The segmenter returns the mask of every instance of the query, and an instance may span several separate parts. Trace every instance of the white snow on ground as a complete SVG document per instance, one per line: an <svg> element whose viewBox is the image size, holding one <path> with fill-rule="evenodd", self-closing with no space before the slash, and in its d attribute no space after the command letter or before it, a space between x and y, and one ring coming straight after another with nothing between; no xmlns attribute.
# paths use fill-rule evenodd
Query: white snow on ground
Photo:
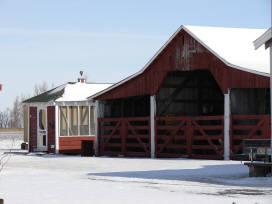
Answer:
<svg viewBox="0 0 272 204"><path fill-rule="evenodd" d="M248 169L238 161L193 160L191 159L163 159L129 158L88 157L57 155L46 155L40 156L33 154L28 155L18 154L10 154L10 158L4 169L0 173L0 197L5 198L5 204L44 204L63 204L116 203L157 203L189 203L230 204L235 201L238 204L270 204L272 197L272 177L262 178L248 178Z"/></svg>
<svg viewBox="0 0 272 204"><path fill-rule="evenodd" d="M21 145L21 144L23 141L23 132L0 132L0 150L16 149L20 149Z"/></svg>

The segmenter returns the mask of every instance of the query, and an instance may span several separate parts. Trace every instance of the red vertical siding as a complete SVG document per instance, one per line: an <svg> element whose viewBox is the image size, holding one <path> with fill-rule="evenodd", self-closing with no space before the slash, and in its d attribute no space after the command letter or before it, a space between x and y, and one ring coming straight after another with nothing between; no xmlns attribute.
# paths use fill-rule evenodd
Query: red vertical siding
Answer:
<svg viewBox="0 0 272 204"><path fill-rule="evenodd" d="M48 152L51 153L55 153L55 124L56 126L55 121L55 106L48 106L47 109L47 122L48 126L47 124L48 130L47 128L48 135L47 133L48 141Z"/></svg>
<svg viewBox="0 0 272 204"><path fill-rule="evenodd" d="M30 107L29 114L29 151L31 152L35 151L34 150L37 146L37 107Z"/></svg>

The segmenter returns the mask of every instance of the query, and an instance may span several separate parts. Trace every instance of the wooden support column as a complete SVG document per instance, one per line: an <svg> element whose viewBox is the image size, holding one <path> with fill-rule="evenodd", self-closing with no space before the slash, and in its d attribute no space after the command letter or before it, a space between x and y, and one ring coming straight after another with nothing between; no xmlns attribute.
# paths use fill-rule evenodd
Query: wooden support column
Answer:
<svg viewBox="0 0 272 204"><path fill-rule="evenodd" d="M224 160L229 160L230 158L230 91L229 89L227 94L224 94Z"/></svg>
<svg viewBox="0 0 272 204"><path fill-rule="evenodd" d="M150 149L151 153L151 158L155 158L156 157L155 152L155 150L156 146L155 148L156 143L155 136L155 116L156 111L155 109L156 105L156 101L155 96L150 96L150 137L151 151Z"/></svg>
<svg viewBox="0 0 272 204"><path fill-rule="evenodd" d="M55 153L59 153L59 130L60 126L59 121L59 106L57 105L55 105Z"/></svg>
<svg viewBox="0 0 272 204"><path fill-rule="evenodd" d="M272 42L270 42L270 132L271 130L270 135L270 146L272 149ZM271 2L271 10L272 8L272 0ZM272 15L271 13L271 17L272 19ZM272 24L272 21L271 22Z"/></svg>
<svg viewBox="0 0 272 204"><path fill-rule="evenodd" d="M95 128L95 156L99 156L99 139L100 125L98 119L100 116L100 110L99 101L97 101L99 100L95 101L95 112L94 116ZM89 119L90 121L90 118Z"/></svg>
<svg viewBox="0 0 272 204"><path fill-rule="evenodd" d="M272 43L270 38L270 45L269 43L270 51L270 128L271 132L270 135L270 146L272 149ZM272 12L271 14L271 30L272 28ZM272 8L272 0L271 1L271 10Z"/></svg>

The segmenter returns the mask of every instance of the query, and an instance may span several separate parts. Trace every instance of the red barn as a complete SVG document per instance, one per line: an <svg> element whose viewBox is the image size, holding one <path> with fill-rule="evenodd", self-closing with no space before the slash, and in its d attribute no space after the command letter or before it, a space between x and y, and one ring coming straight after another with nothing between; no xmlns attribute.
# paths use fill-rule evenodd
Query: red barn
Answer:
<svg viewBox="0 0 272 204"><path fill-rule="evenodd" d="M98 101L98 130L96 148L96 155L114 155L156 157L183 157L196 158L227 159L231 156L242 152L242 139L257 138L270 138L269 113L270 113L269 82L269 52L262 49L255 51L252 43L266 30L258 29L224 28L212 27L181 26L146 65L142 70L90 98Z"/></svg>

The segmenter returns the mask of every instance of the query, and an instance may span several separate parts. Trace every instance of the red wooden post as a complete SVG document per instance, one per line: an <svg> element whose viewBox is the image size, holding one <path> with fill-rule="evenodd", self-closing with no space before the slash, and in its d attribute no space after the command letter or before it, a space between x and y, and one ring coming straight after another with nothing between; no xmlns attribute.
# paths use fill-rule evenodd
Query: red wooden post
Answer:
<svg viewBox="0 0 272 204"><path fill-rule="evenodd" d="M271 146L272 146L271 134L270 136L271 132L271 124L270 115L268 115L267 118L267 126L266 126L268 130L268 134L267 132L268 136L268 140L269 138L271 141Z"/></svg>
<svg viewBox="0 0 272 204"><path fill-rule="evenodd" d="M234 116L230 115L230 127L229 131L230 141L230 158L233 152L233 129L232 131L233 127L233 117Z"/></svg>
<svg viewBox="0 0 272 204"><path fill-rule="evenodd" d="M47 109L47 120L48 128L47 126L48 132L47 136L48 138L48 152L51 153L55 153L56 148L55 137L55 125L56 127L55 118L55 106L48 106Z"/></svg>
<svg viewBox="0 0 272 204"><path fill-rule="evenodd" d="M187 126L185 130L186 132L185 131L186 135L186 144L187 154L190 158L192 155L192 144L193 130L191 118L188 118L186 121L187 124L185 125Z"/></svg>
<svg viewBox="0 0 272 204"><path fill-rule="evenodd" d="M271 130L270 129L271 127L270 122L270 118L268 114L266 117L265 115L265 120L264 129L266 130L265 133L265 135L266 133L265 138L270 139L271 139L270 136Z"/></svg>
<svg viewBox="0 0 272 204"><path fill-rule="evenodd" d="M97 151L98 149L97 154L96 156L99 156L103 154L102 151L101 144L101 140L100 142L101 138L101 120L99 117L98 119L97 122L98 120L97 132L98 138L97 136L97 141L94 142L97 143L98 146Z"/></svg>
<svg viewBox="0 0 272 204"><path fill-rule="evenodd" d="M33 152L37 146L37 107L30 107L29 112L30 110L29 118L30 116L29 121L30 125L29 140L29 152Z"/></svg>
<svg viewBox="0 0 272 204"><path fill-rule="evenodd" d="M121 121L121 128L120 132L121 136L120 134L121 140L121 149L122 155L124 155L125 157L126 151L126 138L127 132L126 123L125 119L120 119Z"/></svg>
<svg viewBox="0 0 272 204"><path fill-rule="evenodd" d="M158 154L157 148L158 150L158 142L157 127L157 117L155 117L154 120L154 125L155 139L155 157L158 157L157 152ZM149 131L150 129L150 124L149 126Z"/></svg>

